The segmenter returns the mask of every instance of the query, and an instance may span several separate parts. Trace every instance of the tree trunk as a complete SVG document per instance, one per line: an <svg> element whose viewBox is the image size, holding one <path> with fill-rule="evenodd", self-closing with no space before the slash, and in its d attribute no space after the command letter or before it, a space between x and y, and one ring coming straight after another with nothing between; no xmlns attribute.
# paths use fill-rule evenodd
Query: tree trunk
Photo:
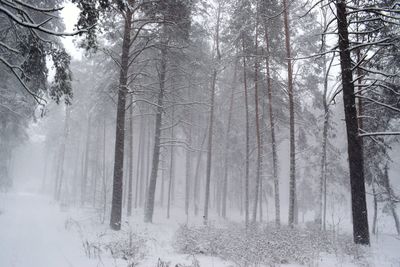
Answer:
<svg viewBox="0 0 400 267"><path fill-rule="evenodd" d="M167 217L169 220L170 216L170 212L171 204L173 196L173 183L175 176L175 160L174 145L172 144L170 148L170 168L169 179L168 192L167 211ZM171 140L173 141L175 138L174 126L171 129ZM174 107L172 108L171 125L173 125L174 121Z"/></svg>
<svg viewBox="0 0 400 267"><path fill-rule="evenodd" d="M352 201L353 229L353 237L356 244L370 245L369 236L367 210L365 192L365 188L363 164L363 152L358 131L357 114L355 101L353 77L352 76L352 65L349 47L348 28L346 10L346 4L344 0L337 0L336 2L339 43L340 59L342 82L344 105L346 126L347 132L349 164L350 177Z"/></svg>
<svg viewBox="0 0 400 267"><path fill-rule="evenodd" d="M393 217L396 229L398 235L400 235L400 223L399 218L397 214L396 207L396 203L394 200L395 197L392 190L390 183L388 171L388 167L386 164L385 168L384 177L384 183L385 189L387 193L389 202L389 206Z"/></svg>
<svg viewBox="0 0 400 267"><path fill-rule="evenodd" d="M189 206L191 181L191 177L192 169L191 171L192 159L191 143L192 141L192 129L191 125L190 125L187 130L188 131L187 136L187 145L189 146L186 150L186 175L185 173L186 178L185 185L186 185L185 196L185 213L188 217L189 213ZM189 123L192 124L192 110L190 110L189 113ZM190 93L189 94L189 100L191 100ZM189 85L189 89L190 91L190 87Z"/></svg>
<svg viewBox="0 0 400 267"><path fill-rule="evenodd" d="M323 131L322 138L322 146L321 169L321 173L319 183L319 193L317 201L317 211L315 216L315 220L319 227L325 230L326 228L326 198L327 194L326 189L326 169L327 161L326 163L327 153L327 144L329 120L329 107L327 102L328 84L328 77L330 68L331 67L327 68L327 62L326 55L323 55L323 73L324 77L323 88L323 98L322 98L324 113ZM326 36L322 34L321 45L321 51L323 54L326 50ZM325 30L327 23L326 12L323 8L323 21L322 26ZM322 210L323 212L323 218L322 215Z"/></svg>
<svg viewBox="0 0 400 267"><path fill-rule="evenodd" d="M64 129L64 133L62 142L61 147L60 156L60 160L59 164L60 168L60 173L58 181L58 186L56 192L56 200L60 200L61 199L62 189L64 177L64 163L65 159L66 143L68 138L69 128L70 110L68 106L67 106L65 110L65 114L66 114L65 118Z"/></svg>
<svg viewBox="0 0 400 267"><path fill-rule="evenodd" d="M158 96L156 119L155 126L154 145L151 174L148 188L146 205L145 210L145 215L144 222L151 223L153 218L156 187L157 178L159 161L160 155L160 146L161 130L162 120L163 104L165 85L167 66L167 43L163 41L161 49L161 55L160 78L160 88Z"/></svg>
<svg viewBox="0 0 400 267"><path fill-rule="evenodd" d="M210 196L211 166L212 161L213 133L214 113L214 109L215 95L217 75L217 69L218 68L214 67L212 78L210 106L210 110L209 122L208 143L207 155L206 176L205 199L203 221L204 225L206 225L208 221L209 200ZM217 60L216 64L220 62L221 57L219 49L219 32L221 12L221 4L219 1L218 6L216 28L216 35L215 40L216 48Z"/></svg>
<svg viewBox="0 0 400 267"><path fill-rule="evenodd" d="M199 206L198 208L199 202L199 193L200 181L199 176L200 172L201 160L202 159L204 143L205 143L207 136L207 129L204 133L204 138L203 136L202 142L200 146L200 150L198 153L197 161L196 166L195 174L194 179L194 213L196 217L198 214Z"/></svg>
<svg viewBox="0 0 400 267"><path fill-rule="evenodd" d="M111 215L110 222L110 227L114 230L120 230L121 226L122 200L123 182L124 146L125 126L125 113L127 89L127 76L129 65L129 58L131 37L132 21L132 17L133 15L131 10L129 8L125 13L123 44L122 47L121 64L118 95L117 112L116 133L114 167L114 169Z"/></svg>
<svg viewBox="0 0 400 267"><path fill-rule="evenodd" d="M270 129L272 146L273 175L274 187L275 216L275 222L276 226L280 227L280 199L279 189L278 166L278 162L276 148L275 125L275 123L272 100L272 90L270 70L270 46L269 48L270 43L269 38L268 29L265 25L265 31L266 55L266 64L267 86L269 114Z"/></svg>
<svg viewBox="0 0 400 267"><path fill-rule="evenodd" d="M106 120L104 116L103 121L103 144L102 167L102 182L103 206L103 212L102 223L104 223L106 214L107 204L107 183L106 164Z"/></svg>
<svg viewBox="0 0 400 267"><path fill-rule="evenodd" d="M222 218L226 218L227 201L228 183L228 171L229 161L230 139L229 141L231 128L232 121L232 117L234 97L236 79L237 71L237 60L235 63L234 72L234 76L233 78L231 91L229 108L228 115L226 138L225 142L224 169L223 191L222 206Z"/></svg>
<svg viewBox="0 0 400 267"><path fill-rule="evenodd" d="M260 128L259 107L258 84L258 74L259 70L258 53L258 4L256 8L257 9L256 22L255 48L255 65L254 69L255 73L254 72L255 95L255 112L256 130L257 152L257 162L256 173L255 194L255 198L254 202L253 211L252 222L255 223L257 218L258 199L260 194L261 166L261 143Z"/></svg>
<svg viewBox="0 0 400 267"><path fill-rule="evenodd" d="M373 179L372 184L373 203L374 211L373 221L372 228L372 233L375 234L376 234L377 222L378 206L377 195L376 190L375 179Z"/></svg>
<svg viewBox="0 0 400 267"><path fill-rule="evenodd" d="M142 165L141 163L143 159L142 153L143 141L143 128L144 130L143 119L141 115L140 120L140 128L138 149L136 171L136 177L135 196L135 210L138 206L138 201L140 201L139 197L140 193L139 190L141 190L140 183L142 175Z"/></svg>
<svg viewBox="0 0 400 267"><path fill-rule="evenodd" d="M289 18L289 12L287 2L287 0L283 0L284 13L284 21L285 41L287 62L288 82L289 109L289 123L290 159L290 174L289 197L289 216L288 223L290 227L294 227L295 197L296 192L295 161L295 134L294 111L293 83L292 72L291 49L290 39Z"/></svg>
<svg viewBox="0 0 400 267"><path fill-rule="evenodd" d="M249 158L250 154L249 137L249 117L248 96L247 78L246 65L246 58L244 54L243 59L243 74L244 86L245 102L246 124L246 149L245 170L245 223L247 227L249 223ZM243 53L245 53L245 49L244 40L242 37L242 43Z"/></svg>
<svg viewBox="0 0 400 267"><path fill-rule="evenodd" d="M128 146L129 154L129 158L128 156L129 164L129 170L128 185L128 189L127 210L127 216L131 216L132 212L132 211L133 185L133 95L131 95L130 111L129 126L129 148Z"/></svg>

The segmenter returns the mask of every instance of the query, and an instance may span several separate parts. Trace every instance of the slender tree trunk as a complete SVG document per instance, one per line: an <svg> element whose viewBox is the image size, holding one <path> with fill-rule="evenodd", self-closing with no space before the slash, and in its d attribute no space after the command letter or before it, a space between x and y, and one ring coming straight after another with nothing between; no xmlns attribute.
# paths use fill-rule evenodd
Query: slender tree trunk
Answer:
<svg viewBox="0 0 400 267"><path fill-rule="evenodd" d="M170 216L170 212L171 204L173 196L173 184L175 176L175 160L174 145L171 145L170 150L170 168L169 179L168 192L167 211L167 217L169 220ZM174 127L172 127L171 130L171 141L175 140L175 134ZM172 109L172 114L171 125L173 125L174 121L174 106Z"/></svg>
<svg viewBox="0 0 400 267"><path fill-rule="evenodd" d="M230 136L231 129L233 108L234 96L237 71L237 60L235 63L234 72L234 76L233 78L231 91L229 108L228 115L226 138L225 142L224 169L223 191L222 208L222 218L226 218L227 203L228 185L228 170L229 164Z"/></svg>
<svg viewBox="0 0 400 267"><path fill-rule="evenodd" d="M167 42L163 41L161 49L161 54L160 79L160 88L158 96L157 109L155 127L154 141L154 145L151 174L150 179L147 195L147 198L145 210L145 215L144 222L151 223L153 218L156 187L157 178L159 161L160 155L160 145L161 131L162 119L163 105L165 85L166 76L167 68Z"/></svg>
<svg viewBox="0 0 400 267"><path fill-rule="evenodd" d="M322 146L321 169L321 173L319 183L319 193L317 201L318 206L315 218L316 223L324 230L326 229L326 198L327 194L326 189L326 169L327 161L326 163L327 153L327 144L329 121L329 107L327 102L328 82L328 77L330 68L331 67L327 68L327 60L326 55L323 55L323 73L324 77L323 88L323 96L322 100L324 112L323 132L322 137ZM326 36L322 34L321 44L322 48L321 49L322 53L326 51ZM323 29L325 29L327 24L326 13L325 9L322 9L323 14L322 17L323 20L322 25ZM322 210L323 212L323 218L322 215ZM323 3L320 4L323 5Z"/></svg>
<svg viewBox="0 0 400 267"><path fill-rule="evenodd" d="M249 223L249 158L250 154L249 137L249 116L248 95L247 77L246 64L246 57L244 54L243 59L243 72L244 88L245 102L246 124L246 149L245 170L245 223L247 227ZM243 53L245 53L245 47L244 40L242 37L242 43Z"/></svg>
<svg viewBox="0 0 400 267"><path fill-rule="evenodd" d="M295 204L296 184L296 180L295 173L296 173L295 166L295 134L294 111L293 83L292 73L291 48L290 40L289 17L289 12L287 2L287 0L283 0L284 13L284 21L285 41L287 62L288 82L289 109L289 123L290 159L290 174L289 197L289 216L288 223L290 227L293 227L295 222L294 220Z"/></svg>
<svg viewBox="0 0 400 267"><path fill-rule="evenodd" d="M83 174L81 188L81 203L82 207L85 203L86 199L86 193L88 178L89 158L90 145L91 129L91 115L89 114L87 129L86 135L85 154L84 160L83 163Z"/></svg>
<svg viewBox="0 0 400 267"><path fill-rule="evenodd" d="M279 189L278 166L278 162L276 148L275 125L275 123L272 100L272 88L270 70L270 43L269 38L268 29L269 28L265 27L265 32L266 54L266 65L267 85L269 116L270 128L272 147L273 174L274 188L275 215L275 222L276 226L280 227L280 198Z"/></svg>
<svg viewBox="0 0 400 267"><path fill-rule="evenodd" d="M393 194L393 191L391 187L389 177L388 171L388 167L389 166L385 165L384 176L384 184L386 192L388 196L389 205L394 221L396 229L398 235L400 235L400 223L398 215L396 209L396 202L394 201L395 197Z"/></svg>
<svg viewBox="0 0 400 267"><path fill-rule="evenodd" d="M204 209L203 222L206 225L208 221L209 199L210 197L210 188L212 161L213 135L214 113L215 92L216 88L217 74L217 69L218 68L214 67L212 78L210 106L210 110L209 122L208 143L207 155L206 176L205 199ZM216 47L217 60L216 64L220 63L221 57L219 47L219 31L221 15L221 4L219 1L218 5L217 18L215 43Z"/></svg>
<svg viewBox="0 0 400 267"><path fill-rule="evenodd" d="M194 179L194 213L196 217L198 214L199 206L198 208L199 202L199 193L200 181L199 176L200 172L200 168L202 160L204 143L205 143L207 136L207 130L206 130L203 137L202 142L200 146L200 150L198 153L197 161L196 166L195 174Z"/></svg>
<svg viewBox="0 0 400 267"><path fill-rule="evenodd" d="M118 97L117 111L116 134L115 148L114 169L112 201L110 227L114 230L120 230L121 226L122 205L123 177L124 151L125 121L126 96L127 94L127 82L128 78L127 75L129 67L129 58L131 38L132 20L133 15L131 10L128 8L125 14L123 43L122 47L121 64L119 84Z"/></svg>
<svg viewBox="0 0 400 267"><path fill-rule="evenodd" d="M164 202L165 182L165 155L161 154L161 187L160 198L159 203L160 201L160 206L162 207L164 206Z"/></svg>
<svg viewBox="0 0 400 267"><path fill-rule="evenodd" d="M141 169L142 171L142 167L141 163L143 159L142 155L143 137L143 129L144 125L143 124L143 119L141 115L140 120L140 134L139 138L138 149L136 171L136 177L135 196L135 210L138 206L139 196L140 193L139 190L141 190L140 185L141 178L142 174Z"/></svg>
<svg viewBox="0 0 400 267"><path fill-rule="evenodd" d="M353 77L352 72L352 65L349 47L348 28L346 10L346 2L343 0L336 0L337 17L338 29L340 58L343 94L348 146L349 165L352 201L353 231L354 242L358 244L370 245L369 236L367 210L365 192L365 188L363 164L363 152L361 142L361 138L358 134L357 114L355 101Z"/></svg>
<svg viewBox="0 0 400 267"><path fill-rule="evenodd" d="M259 70L258 53L258 3L257 5L256 31L255 42L255 51L256 55L255 60L254 74L255 94L255 114L256 130L257 152L257 167L256 172L255 191L255 198L254 202L252 218L252 222L255 223L257 218L258 198L259 200L260 191L261 169L261 141L260 128L259 107L258 84L258 74Z"/></svg>
<svg viewBox="0 0 400 267"><path fill-rule="evenodd" d="M186 179L185 183L186 187L185 194L185 213L188 217L189 213L190 193L192 170L191 171L192 165L192 153L191 149L192 137L192 128L193 127L189 126L186 139L187 139L187 143L189 147L186 150ZM192 124L192 110L189 110L189 123ZM189 92L189 99L191 99L190 94ZM190 91L190 87L189 85L189 89Z"/></svg>
<svg viewBox="0 0 400 267"><path fill-rule="evenodd" d="M143 207L145 197L146 189L146 176L147 172L146 170L148 166L147 162L149 149L146 145L147 138L151 138L146 134L146 129L148 126L150 120L146 118L142 127L142 137L141 141L143 158L142 156L141 158L140 165L141 163L140 172L140 182L139 203L139 207Z"/></svg>
<svg viewBox="0 0 400 267"><path fill-rule="evenodd" d="M129 162L129 170L128 185L128 189L127 210L127 216L131 216L132 212L133 187L133 136L133 95L131 95L131 105L129 111L130 109L129 128L129 142L128 146L129 156L128 158Z"/></svg>
<svg viewBox="0 0 400 267"><path fill-rule="evenodd" d="M372 228L372 233L375 234L376 234L377 222L378 206L377 195L376 190L375 179L373 179L372 184L373 203L374 211L373 221Z"/></svg>
<svg viewBox="0 0 400 267"><path fill-rule="evenodd" d="M106 164L106 120L104 116L103 121L103 144L102 167L102 184L103 204L103 210L102 223L104 223L106 214L107 204L107 183Z"/></svg>
<svg viewBox="0 0 400 267"><path fill-rule="evenodd" d="M68 138L69 126L70 114L70 110L68 106L67 106L65 110L65 114L66 114L65 118L64 127L64 134L61 146L60 155L60 160L59 164L60 168L60 172L58 186L56 193L56 200L61 200L62 189L64 180L64 163L65 159L66 143Z"/></svg>

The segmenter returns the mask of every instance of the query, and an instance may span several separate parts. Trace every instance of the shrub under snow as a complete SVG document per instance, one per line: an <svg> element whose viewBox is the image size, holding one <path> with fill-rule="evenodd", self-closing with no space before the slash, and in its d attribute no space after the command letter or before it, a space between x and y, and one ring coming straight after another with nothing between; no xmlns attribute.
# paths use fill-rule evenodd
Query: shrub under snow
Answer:
<svg viewBox="0 0 400 267"><path fill-rule="evenodd" d="M335 254L336 256L353 255L357 255L358 251L356 247L349 236L335 235L331 232L324 232L313 229L293 229L286 227L277 228L273 227L253 227L246 229L236 225L231 225L226 228L218 228L211 226L194 227L190 228L183 224L177 231L175 246L179 252L195 255L198 254L217 256L229 261L233 262L238 266L247 266L263 264L269 266L277 264L290 263L305 264L309 265L319 259L320 253Z"/></svg>

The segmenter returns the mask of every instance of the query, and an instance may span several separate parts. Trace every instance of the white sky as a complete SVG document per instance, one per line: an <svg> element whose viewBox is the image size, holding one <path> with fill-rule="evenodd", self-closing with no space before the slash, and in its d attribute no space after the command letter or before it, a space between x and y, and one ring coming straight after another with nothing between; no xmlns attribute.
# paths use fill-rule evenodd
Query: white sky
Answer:
<svg viewBox="0 0 400 267"><path fill-rule="evenodd" d="M69 1L66 1L63 9L61 12L61 17L63 18L66 28L66 32L70 32L74 31L74 26L76 23L78 19L79 11L77 7ZM73 42L73 40L77 38L75 37L64 37L63 36L62 41L67 51L72 57L72 58L76 60L80 60L82 57L83 51L82 49L78 49Z"/></svg>

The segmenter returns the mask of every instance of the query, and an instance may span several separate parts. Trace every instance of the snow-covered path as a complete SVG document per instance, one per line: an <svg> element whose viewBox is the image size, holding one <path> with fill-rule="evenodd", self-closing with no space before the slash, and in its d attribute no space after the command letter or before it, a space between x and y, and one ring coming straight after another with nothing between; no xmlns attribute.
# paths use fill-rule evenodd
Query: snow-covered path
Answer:
<svg viewBox="0 0 400 267"><path fill-rule="evenodd" d="M49 202L48 198L26 193L9 193L0 195L0 266L9 267L37 267L92 266L97 266L96 262L87 258L84 253L79 236L75 232L65 230L66 214L62 213L57 205Z"/></svg>

